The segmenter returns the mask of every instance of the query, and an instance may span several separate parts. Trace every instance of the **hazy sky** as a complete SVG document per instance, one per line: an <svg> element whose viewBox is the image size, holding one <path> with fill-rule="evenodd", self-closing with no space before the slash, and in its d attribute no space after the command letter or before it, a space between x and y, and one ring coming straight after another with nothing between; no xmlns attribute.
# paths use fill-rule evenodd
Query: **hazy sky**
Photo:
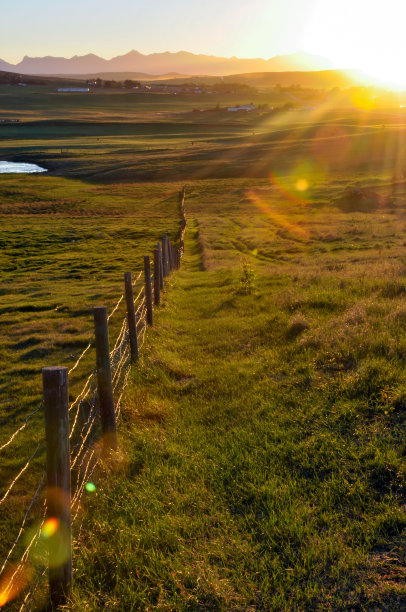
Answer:
<svg viewBox="0 0 406 612"><path fill-rule="evenodd" d="M27 54L32 56L53 55L69 56L93 52L107 58L136 49L145 53L152 52L185 50L223 56L266 57L303 50L329 57L339 66L357 67L381 73L387 72L388 62L395 61L396 71L403 70L406 48L403 31L406 18L406 3L402 0L248 0L20 0L16 1L0 0L1 11L0 28L0 58L14 63Z"/></svg>

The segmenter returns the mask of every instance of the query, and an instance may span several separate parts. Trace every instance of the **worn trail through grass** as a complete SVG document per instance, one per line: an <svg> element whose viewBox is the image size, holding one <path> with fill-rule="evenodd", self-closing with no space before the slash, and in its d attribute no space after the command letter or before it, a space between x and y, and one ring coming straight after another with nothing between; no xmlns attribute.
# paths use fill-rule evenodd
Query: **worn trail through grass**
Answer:
<svg viewBox="0 0 406 612"><path fill-rule="evenodd" d="M99 493L88 501L88 512L76 552L77 561L72 611L86 605L90 611L111 607L122 610L280 610L399 609L406 595L398 576L404 565L401 534L405 521L399 491L387 481L389 469L401 470L402 454L395 431L391 438L389 422L382 426L380 416L363 415L358 396L358 414L339 382L315 371L315 354L312 347L298 348L298 340L306 329L281 310L277 296L279 279L267 278L264 290L247 291L247 279L235 270L202 271L202 254L197 221L189 222L183 269L172 278L164 305L156 314L156 321L128 394L121 433L122 447L117 469L101 476Z"/></svg>

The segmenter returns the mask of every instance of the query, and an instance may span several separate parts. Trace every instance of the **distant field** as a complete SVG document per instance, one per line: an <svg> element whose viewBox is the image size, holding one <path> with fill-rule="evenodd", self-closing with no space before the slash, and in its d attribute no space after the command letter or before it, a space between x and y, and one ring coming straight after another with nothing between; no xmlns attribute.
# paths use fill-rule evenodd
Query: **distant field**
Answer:
<svg viewBox="0 0 406 612"><path fill-rule="evenodd" d="M52 175L77 178L87 182L180 181L210 178L266 178L270 173L289 172L304 161L315 171L321 171L332 176L342 173L352 178L354 172L370 176L386 172L392 176L398 172L403 179L405 153L404 144L406 117L402 109L375 112L331 108L328 103L308 108L305 98L296 100L294 95L275 102L268 94L259 94L246 99L240 95L155 95L120 92L71 95L33 88L21 89L2 87L0 91L0 117L21 118L21 124L0 126L0 157L7 160L24 160L38 163L48 169ZM288 101L299 106L299 110L261 111L251 114L220 111L214 108L251 102L280 106ZM204 112L192 112L194 108Z"/></svg>
<svg viewBox="0 0 406 612"><path fill-rule="evenodd" d="M103 302L110 310L122 291L123 271L141 269L142 259L165 232L174 237L179 228L178 192L187 181L188 245L184 272L174 282L127 402L127 423L120 434L127 459L120 474L109 480L105 474L76 557L77 583L72 610L109 606L124 610L163 605L161 609L289 609L338 609L379 599L387 587L379 577L404 528L404 416L406 380L404 372L406 185L405 116L400 112L347 111L323 107L301 111L232 116L222 112L192 113L193 108L251 102L239 97L149 96L121 93L63 97L49 90L0 88L0 117L20 117L21 124L0 127L0 159L36 162L50 170L46 176L0 176L0 418L5 439L39 402L41 395L40 367L57 363L72 365L92 334L92 307ZM33 484L45 460L40 454L31 475L21 481L2 509L2 554L9 548ZM0 478L8 483L44 430L40 412L16 446L4 453ZM94 358L91 354L71 380L74 392ZM397 551L398 562L389 566L395 592L404 559ZM112 324L112 336L124 314L123 306ZM105 580L117 571L117 582ZM270 102L263 95L252 102Z"/></svg>
<svg viewBox="0 0 406 612"><path fill-rule="evenodd" d="M124 121L135 120L141 115L156 113L177 113L191 111L196 108L208 109L221 105L233 106L237 104L246 104L252 101L256 104L275 103L280 104L290 100L287 96L276 94L206 94L202 95L186 94L175 95L171 94L150 94L117 90L111 92L105 91L94 91L90 93L58 93L56 87L35 87L20 88L0 85L0 118L37 119L75 119Z"/></svg>

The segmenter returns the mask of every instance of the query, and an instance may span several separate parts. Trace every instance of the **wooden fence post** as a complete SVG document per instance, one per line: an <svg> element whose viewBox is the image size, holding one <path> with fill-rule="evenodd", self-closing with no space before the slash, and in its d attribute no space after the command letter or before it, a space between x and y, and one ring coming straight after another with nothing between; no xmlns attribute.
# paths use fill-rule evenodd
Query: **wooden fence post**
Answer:
<svg viewBox="0 0 406 612"><path fill-rule="evenodd" d="M166 251L167 267L168 275L170 274L171 270L170 250L170 240L167 236L166 245Z"/></svg>
<svg viewBox="0 0 406 612"><path fill-rule="evenodd" d="M147 322L149 326L153 326L153 316L152 293L151 279L150 264L150 256L144 256L144 264L145 286L145 295L147 311Z"/></svg>
<svg viewBox="0 0 406 612"><path fill-rule="evenodd" d="M160 264L160 286L161 292L164 288L164 284L163 265L163 257L161 245L159 242L157 246L159 252Z"/></svg>
<svg viewBox="0 0 406 612"><path fill-rule="evenodd" d="M163 277L167 277L169 273L168 264L168 239L166 234L164 234L162 240L162 251L163 271Z"/></svg>
<svg viewBox="0 0 406 612"><path fill-rule="evenodd" d="M94 314L95 333L96 353L96 363L98 387L98 393L103 440L103 447L104 451L117 450L117 444L116 421L113 395L109 346L109 341L107 311L106 307L94 307Z"/></svg>
<svg viewBox="0 0 406 612"><path fill-rule="evenodd" d="M139 357L138 345L137 330L137 323L134 302L132 281L131 272L128 272L124 274L125 291L127 308L127 316L129 332L131 359L133 363L137 361Z"/></svg>
<svg viewBox="0 0 406 612"><path fill-rule="evenodd" d="M170 266L170 270L173 271L174 269L174 249L172 244L170 240L169 243L169 252Z"/></svg>
<svg viewBox="0 0 406 612"><path fill-rule="evenodd" d="M71 507L70 457L69 440L69 410L68 387L68 369L63 367L48 367L42 369L47 458L47 522L50 528L47 538L49 549L49 574L50 596L53 609L57 608L65 603L72 584Z"/></svg>
<svg viewBox="0 0 406 612"><path fill-rule="evenodd" d="M161 268L160 255L160 251L157 247L154 251L154 302L155 306L159 306L160 302L161 276Z"/></svg>
<svg viewBox="0 0 406 612"><path fill-rule="evenodd" d="M167 247L168 265L168 274L170 274L172 270L171 251L171 243L169 237L167 240Z"/></svg>

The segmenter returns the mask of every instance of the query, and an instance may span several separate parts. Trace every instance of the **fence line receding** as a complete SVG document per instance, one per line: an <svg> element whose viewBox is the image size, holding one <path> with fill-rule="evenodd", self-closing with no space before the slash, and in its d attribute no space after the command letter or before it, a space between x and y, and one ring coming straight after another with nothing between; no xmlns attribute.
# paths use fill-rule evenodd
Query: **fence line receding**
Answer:
<svg viewBox="0 0 406 612"><path fill-rule="evenodd" d="M16 439L33 421L33 417L43 409L45 420L45 436L38 442L34 451L11 481L0 499L0 505L4 503L18 481L33 464L40 448L46 447L46 463L39 482L29 502L13 543L0 567L0 608L26 591L20 610L26 609L48 570L50 598L53 610L64 604L72 586L72 525L81 514L81 500L85 490L92 490L91 478L100 459L117 449L116 422L120 416L122 399L129 379L131 364L136 365L144 342L147 327L153 325L153 308L159 306L166 276L179 268L184 249L184 235L186 227L185 200L186 190L184 186L180 198L181 228L177 244L173 245L166 233L153 252L152 271L150 256L144 256L144 269L133 280L130 271L124 274L124 291L109 314L104 306L94 308L95 333L70 369L62 367L43 368L43 404L30 414L0 447L0 452L14 443ZM73 401L68 402L69 378L92 347L96 348L95 368L88 375L81 390ZM40 569L34 579L27 579L30 552L40 544L48 550L48 564ZM110 351L108 325L124 299L127 313ZM14 553L23 540L26 545L20 558L12 563ZM37 527L33 529L33 514L38 505L41 513L36 517ZM137 285L144 276L144 286L138 291ZM80 534L83 522L76 528Z"/></svg>

